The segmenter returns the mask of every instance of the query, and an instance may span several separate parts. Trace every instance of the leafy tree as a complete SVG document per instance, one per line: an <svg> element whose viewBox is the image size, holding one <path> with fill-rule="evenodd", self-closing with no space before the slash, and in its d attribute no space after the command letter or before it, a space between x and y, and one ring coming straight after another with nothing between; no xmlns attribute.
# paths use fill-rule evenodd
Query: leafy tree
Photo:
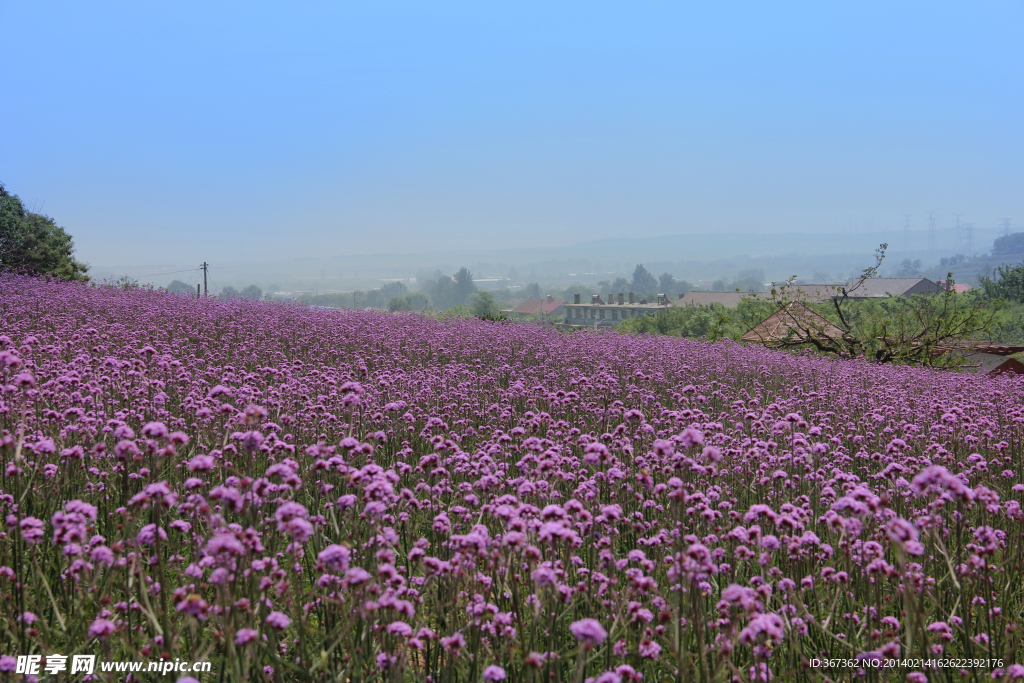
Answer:
<svg viewBox="0 0 1024 683"><path fill-rule="evenodd" d="M922 267L922 262L919 260L904 259L901 263L898 273L898 277L913 277L920 276Z"/></svg>
<svg viewBox="0 0 1024 683"><path fill-rule="evenodd" d="M239 294L238 290L232 286L223 286L221 296L229 299L237 297Z"/></svg>
<svg viewBox="0 0 1024 683"><path fill-rule="evenodd" d="M676 282L674 277L665 271L658 279L658 292L663 293L670 297L673 295L676 288Z"/></svg>
<svg viewBox="0 0 1024 683"><path fill-rule="evenodd" d="M388 302L388 310L392 312L401 311L421 311L426 310L429 306L429 302L425 294L419 293L409 293L402 296L392 297Z"/></svg>
<svg viewBox="0 0 1024 683"><path fill-rule="evenodd" d="M185 283L179 280L174 280L167 286L167 291L170 293L182 295L190 295L196 292L191 285Z"/></svg>
<svg viewBox="0 0 1024 683"><path fill-rule="evenodd" d="M541 299L541 291L539 283L535 282L527 285L524 289L523 294L526 299Z"/></svg>
<svg viewBox="0 0 1024 683"><path fill-rule="evenodd" d="M0 269L50 275L64 280L87 280L88 266L74 259L74 245L72 237L50 217L26 211L18 196L9 194L0 183Z"/></svg>
<svg viewBox="0 0 1024 683"><path fill-rule="evenodd" d="M634 292L646 294L655 292L658 285L658 281L654 277L642 264L637 264L632 277L632 288Z"/></svg>
<svg viewBox="0 0 1024 683"><path fill-rule="evenodd" d="M947 267L956 265L965 261L967 257L962 254L957 254L950 257L942 257L940 260L940 267Z"/></svg>
<svg viewBox="0 0 1024 683"><path fill-rule="evenodd" d="M725 336L736 336L743 333L736 329L730 310L716 303L709 306L689 307L674 307L663 310L652 316L644 316L628 319L622 322L620 329L637 333L648 333L695 338L717 338Z"/></svg>
<svg viewBox="0 0 1024 683"><path fill-rule="evenodd" d="M992 254L1001 256L1006 255L1016 255L1024 253L1024 232L1017 232L995 239L993 245Z"/></svg>
<svg viewBox="0 0 1024 683"><path fill-rule="evenodd" d="M729 291L733 291L737 290L745 292L754 291L758 292L763 291L765 275L763 270L759 269L747 269L739 272L735 280L728 287Z"/></svg>
<svg viewBox="0 0 1024 683"><path fill-rule="evenodd" d="M1004 265L998 267L991 278L980 275L979 279L985 296L991 299L1004 299L1011 302L1024 303L1024 262L1014 266Z"/></svg>
<svg viewBox="0 0 1024 683"><path fill-rule="evenodd" d="M499 313L494 297L490 292L484 291L477 291L474 295L473 300L472 311L473 315L480 317L495 315Z"/></svg>
<svg viewBox="0 0 1024 683"><path fill-rule="evenodd" d="M472 274L467 268L463 267L453 275L453 279L455 287L455 305L465 305L469 303L472 296L476 289Z"/></svg>
<svg viewBox="0 0 1024 683"><path fill-rule="evenodd" d="M999 307L989 306L982 297L955 293L952 288L940 294L855 301L851 299L867 279L875 277L884 259L887 244L882 244L876 252L876 262L848 287L839 287L830 301L822 303L806 300L801 292L790 287L773 287L770 300L773 309L784 316L785 324L776 335L763 341L768 346L777 348L810 347L824 353L856 357L867 356L879 361L924 365L956 364L958 356L947 352L962 347L964 342L991 333ZM948 282L954 284L950 272Z"/></svg>
<svg viewBox="0 0 1024 683"><path fill-rule="evenodd" d="M418 278L423 293L428 297L434 309L443 310L451 307L455 305L455 287L454 282L451 277L443 275L438 272L435 277L425 278Z"/></svg>
<svg viewBox="0 0 1024 683"><path fill-rule="evenodd" d="M255 299L260 299L262 296L262 291L259 287L254 284L250 284L250 285L246 287L239 293L242 298Z"/></svg>

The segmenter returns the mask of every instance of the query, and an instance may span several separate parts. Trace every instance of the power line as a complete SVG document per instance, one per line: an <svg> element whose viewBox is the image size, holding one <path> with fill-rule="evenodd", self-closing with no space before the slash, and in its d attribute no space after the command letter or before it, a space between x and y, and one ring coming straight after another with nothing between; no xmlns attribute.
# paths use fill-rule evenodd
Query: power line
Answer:
<svg viewBox="0 0 1024 683"><path fill-rule="evenodd" d="M143 275L139 275L135 277L153 277L163 275L183 273L190 272L194 272L199 270L202 268L196 268L194 269L185 270L179 271L174 271L162 273L158 273Z"/></svg>

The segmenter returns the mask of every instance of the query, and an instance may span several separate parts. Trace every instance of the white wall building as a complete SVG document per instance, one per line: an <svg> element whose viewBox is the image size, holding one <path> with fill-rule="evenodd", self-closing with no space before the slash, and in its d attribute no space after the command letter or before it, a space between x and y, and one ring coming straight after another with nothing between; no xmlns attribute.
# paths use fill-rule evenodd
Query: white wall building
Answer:
<svg viewBox="0 0 1024 683"><path fill-rule="evenodd" d="M660 294L658 303L637 302L633 293L628 294L628 301L625 294L621 293L616 296L612 296L607 304L599 295L592 295L590 303L581 303L579 294L574 296L574 302L563 304L565 311L565 324L583 327L614 326L629 318L651 315L671 307L666 296Z"/></svg>

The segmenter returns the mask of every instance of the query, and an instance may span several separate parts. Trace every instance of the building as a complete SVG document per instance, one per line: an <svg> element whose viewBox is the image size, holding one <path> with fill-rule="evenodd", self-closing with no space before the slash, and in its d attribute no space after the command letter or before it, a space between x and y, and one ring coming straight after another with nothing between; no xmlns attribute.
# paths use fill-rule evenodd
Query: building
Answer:
<svg viewBox="0 0 1024 683"><path fill-rule="evenodd" d="M965 284L957 283L952 285L952 288L955 293L963 293L972 289L969 285ZM951 287L947 286L947 285L945 280L939 280L938 283L944 290L947 290Z"/></svg>
<svg viewBox="0 0 1024 683"><path fill-rule="evenodd" d="M679 297L672 305L679 307L707 306L715 303L720 304L727 308L736 308L743 299L751 299L770 300L772 296L771 292L732 292L692 291ZM843 285L804 284L800 285L778 285L774 287L777 296L780 300L791 301L819 302L828 300L835 296L841 295Z"/></svg>
<svg viewBox="0 0 1024 683"><path fill-rule="evenodd" d="M712 304L719 304L727 308L736 308L743 299L757 296L764 293L742 292L692 291L680 296L672 305L676 307L689 307L708 306Z"/></svg>
<svg viewBox="0 0 1024 683"><path fill-rule="evenodd" d="M574 295L574 303L564 305L565 315L564 322L568 325L583 327L615 326L626 319L655 314L670 307L667 296L659 294L657 303L649 303L645 300L636 301L635 294L630 292L627 299L626 294L611 295L607 303L597 294L592 295L590 303L582 303L579 294Z"/></svg>
<svg viewBox="0 0 1024 683"><path fill-rule="evenodd" d="M529 299L524 301L512 309L508 309L503 311L506 316L512 318L528 318L534 316L546 318L560 318L565 315L564 306L565 302L560 300L554 300L552 296L548 295L545 299Z"/></svg>
<svg viewBox="0 0 1024 683"><path fill-rule="evenodd" d="M782 342L797 343L812 343L816 341L827 344L842 339L845 332L836 325L814 312L798 301L792 301L751 329L741 337L741 341L774 346Z"/></svg>
<svg viewBox="0 0 1024 683"><path fill-rule="evenodd" d="M1002 374L1009 374L1024 375L1024 364L1016 359L1000 355L985 353L973 353L964 356L964 362L960 369L972 374L990 376L996 376Z"/></svg>
<svg viewBox="0 0 1024 683"><path fill-rule="evenodd" d="M944 291L942 286L926 278L920 277L916 278L872 278L851 280L846 286L847 296L851 299L860 299L879 298L939 293Z"/></svg>

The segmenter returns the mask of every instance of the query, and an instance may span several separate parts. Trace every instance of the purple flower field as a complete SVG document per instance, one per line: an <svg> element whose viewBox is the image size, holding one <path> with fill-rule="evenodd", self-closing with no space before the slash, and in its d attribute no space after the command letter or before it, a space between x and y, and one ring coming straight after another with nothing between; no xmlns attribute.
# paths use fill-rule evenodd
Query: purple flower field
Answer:
<svg viewBox="0 0 1024 683"><path fill-rule="evenodd" d="M982 680L1024 678L1020 648L1022 610L1024 382L1011 377L985 379L950 373L784 354L741 345L603 333L563 334L549 328L470 320L441 321L412 315L314 310L265 302L194 300L158 292L0 276L0 407L3 532L0 536L0 673L14 671L14 655L76 652L112 658L210 660L217 681L659 681ZM826 670L814 660L842 660Z"/></svg>

